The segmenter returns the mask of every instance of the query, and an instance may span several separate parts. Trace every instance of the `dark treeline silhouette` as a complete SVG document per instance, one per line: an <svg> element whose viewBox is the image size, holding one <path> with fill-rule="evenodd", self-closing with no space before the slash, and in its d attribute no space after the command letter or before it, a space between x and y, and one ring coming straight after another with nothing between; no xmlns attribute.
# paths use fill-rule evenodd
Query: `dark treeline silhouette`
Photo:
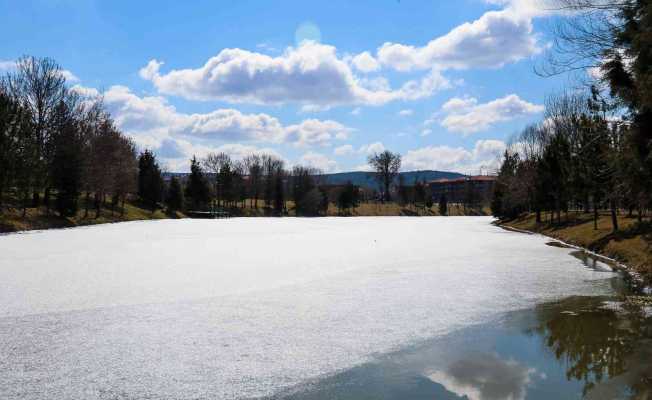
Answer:
<svg viewBox="0 0 652 400"><path fill-rule="evenodd" d="M75 216L80 208L80 198L83 194L84 217L88 215L91 206L99 216L101 206L110 204L112 212L119 206L123 212L127 195L133 192L137 181L136 151L134 143L117 129L109 114L104 110L101 98L91 99L85 98L67 85L62 68L49 58L22 57L17 61L15 70L9 72L0 80L0 211L6 206L18 205L25 216L27 208L45 207L47 214L53 206L59 214L66 217Z"/></svg>
<svg viewBox="0 0 652 400"><path fill-rule="evenodd" d="M652 45L652 38L648 33L652 24L652 10L647 1L638 0L624 1L559 0L562 6L574 10L573 16L559 25L556 31L557 39L547 64L540 72L547 75L594 67L599 77L584 94L573 93L549 97L546 106L545 119L539 124L528 127L516 138L511 149L505 153L492 204L493 213L500 217L513 217L523 212L534 212L538 223L543 221L543 212L551 222L561 223L563 211L580 210L593 213L596 229L600 209L609 210L614 231L618 230L618 211L624 209L631 215L637 210L639 221L643 219L652 199L652 101L650 49Z"/></svg>

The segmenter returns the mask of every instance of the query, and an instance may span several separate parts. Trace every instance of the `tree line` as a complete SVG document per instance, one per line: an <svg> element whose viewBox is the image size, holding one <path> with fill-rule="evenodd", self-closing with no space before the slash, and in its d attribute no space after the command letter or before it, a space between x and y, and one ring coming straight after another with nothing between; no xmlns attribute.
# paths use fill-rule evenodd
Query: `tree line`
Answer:
<svg viewBox="0 0 652 400"><path fill-rule="evenodd" d="M640 221L652 204L652 99L650 51L652 39L648 33L652 24L652 10L645 0L620 1L561 0L561 4L575 12L575 16L558 28L556 46L543 73L550 75L593 66L599 78L585 90L548 97L544 120L523 130L515 139L510 149L505 152L492 203L493 213L500 217L514 217L523 212L535 212L537 222L542 222L544 213L550 222L561 223L563 213L573 210L592 212L596 230L599 210L609 210L613 231L619 230L617 213L624 208L631 215L636 212Z"/></svg>
<svg viewBox="0 0 652 400"><path fill-rule="evenodd" d="M171 213L179 211L198 212L262 208L267 215L288 215L290 203L296 215L314 216L326 215L330 204L335 204L340 214L348 214L364 200L395 201L403 206L409 204L431 208L432 200L425 182L408 185L401 179L396 183L401 166L401 155L386 150L368 157L368 163L378 183L378 190L370 191L349 183L342 185L328 185L317 168L299 165L288 166L284 160L272 154L253 154L238 160L223 152L210 153L201 158L193 157L190 161L190 174L186 176L165 173L154 152L148 149L139 152L133 140L122 132L104 106L101 95L86 97L66 81L64 70L53 59L24 56L17 61L15 67L0 79L0 211L9 208L20 209L24 218L29 209L44 210L47 215L55 211L62 217L68 217L99 218L103 208L122 216L128 200L152 211L161 210Z"/></svg>
<svg viewBox="0 0 652 400"><path fill-rule="evenodd" d="M238 160L223 152L211 153L200 159L193 157L190 161L190 173L182 178L172 173L167 184L154 154L147 149L139 156L139 183L138 194L145 204L153 209L164 206L170 211L204 212L213 211L237 211L248 207L255 210L262 209L266 214L279 216L288 214L289 210L288 202L292 202L295 215L310 216L326 215L330 203L334 203L342 215L359 206L361 189L351 183L335 186L325 184L321 178L321 171L308 166L296 165L291 168L286 168L284 160L269 154L253 154Z"/></svg>
<svg viewBox="0 0 652 400"><path fill-rule="evenodd" d="M281 158L267 154L254 154L237 161L225 153L212 153L201 159L192 157L188 179L174 177L166 182L163 170L153 151L146 149L139 153L133 140L119 130L103 104L101 96L85 97L66 81L64 70L53 59L24 56L17 61L13 69L0 78L0 212L9 208L20 208L24 218L28 209L44 209L46 214L56 211L61 217L73 217L83 210L83 218L100 216L102 208L109 207L112 213L123 214L128 197L151 210L164 209L168 211L203 210L210 208L243 208L248 200L250 208L265 208L277 216L287 213L287 200L293 200L297 215L320 215L326 212L329 202L335 203L342 213L358 206L360 188L351 184L330 189L320 182L320 170L298 165L288 169Z"/></svg>
<svg viewBox="0 0 652 400"><path fill-rule="evenodd" d="M110 205L113 211L122 204L122 211L128 194L133 192L136 184L136 148L132 140L120 132L104 107L101 100L85 98L67 84L64 72L57 63L48 58L22 57L17 61L15 70L9 72L0 79L0 210L17 200L24 216L28 207L37 208L43 205L48 213L54 208L62 217L75 216L80 208L80 196L84 197L83 207L85 217L92 208L99 215L101 205Z"/></svg>

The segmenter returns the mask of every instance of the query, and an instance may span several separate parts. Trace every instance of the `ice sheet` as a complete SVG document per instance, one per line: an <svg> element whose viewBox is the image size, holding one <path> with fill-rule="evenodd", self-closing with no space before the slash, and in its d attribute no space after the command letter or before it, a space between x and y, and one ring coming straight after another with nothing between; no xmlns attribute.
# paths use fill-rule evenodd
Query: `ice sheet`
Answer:
<svg viewBox="0 0 652 400"><path fill-rule="evenodd" d="M249 218L222 220L171 220L128 223L0 236L0 398L125 398L224 399L264 396L292 385L365 362L375 355L492 318L502 313L573 294L610 294L609 273L586 268L565 249L546 246L544 237L505 231L490 224L487 217L384 218Z"/></svg>

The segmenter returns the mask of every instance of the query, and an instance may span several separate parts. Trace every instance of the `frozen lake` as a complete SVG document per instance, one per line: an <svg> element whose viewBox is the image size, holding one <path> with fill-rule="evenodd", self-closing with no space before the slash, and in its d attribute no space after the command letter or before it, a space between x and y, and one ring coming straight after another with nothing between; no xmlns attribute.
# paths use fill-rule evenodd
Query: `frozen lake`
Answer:
<svg viewBox="0 0 652 400"><path fill-rule="evenodd" d="M178 220L138 222L0 236L0 398L39 399L222 399L264 397L367 363L379 355L443 337L455 331L492 320L504 314L573 295L609 295L613 291L607 278L614 275L588 268L567 249L547 246L544 237L505 231L490 224L490 217L426 218L361 218Z"/></svg>

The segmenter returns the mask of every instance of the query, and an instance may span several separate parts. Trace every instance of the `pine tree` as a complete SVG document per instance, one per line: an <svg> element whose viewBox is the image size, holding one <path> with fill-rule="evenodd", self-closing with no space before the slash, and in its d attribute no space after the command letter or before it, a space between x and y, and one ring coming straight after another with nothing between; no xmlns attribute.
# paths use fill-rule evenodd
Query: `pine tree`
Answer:
<svg viewBox="0 0 652 400"><path fill-rule="evenodd" d="M146 150L140 154L138 162L139 171L138 178L138 194L141 201L154 212L156 210L158 203L162 200L163 190L163 183L162 174L159 166L154 154L150 150Z"/></svg>
<svg viewBox="0 0 652 400"><path fill-rule="evenodd" d="M181 185L179 181L176 177L172 177L170 181L168 190L167 192L166 201L169 211L177 211L182 209L184 201L183 192Z"/></svg>
<svg viewBox="0 0 652 400"><path fill-rule="evenodd" d="M448 203L447 198L445 194L442 194L439 200L439 206L438 204L439 210L439 215L444 216L448 215Z"/></svg>
<svg viewBox="0 0 652 400"><path fill-rule="evenodd" d="M185 193L186 197L190 198L194 208L199 209L203 208L210 200L210 190L202 168L198 160L194 156L191 160L191 172L187 184Z"/></svg>

